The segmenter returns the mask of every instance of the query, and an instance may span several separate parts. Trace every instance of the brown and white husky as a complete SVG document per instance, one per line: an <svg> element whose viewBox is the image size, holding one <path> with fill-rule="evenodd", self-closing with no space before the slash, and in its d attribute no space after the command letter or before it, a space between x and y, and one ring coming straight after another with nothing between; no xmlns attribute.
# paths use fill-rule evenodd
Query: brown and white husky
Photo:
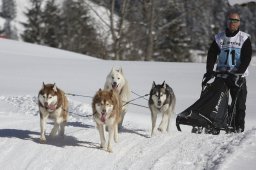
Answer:
<svg viewBox="0 0 256 170"><path fill-rule="evenodd" d="M63 91L60 89L54 84L44 84L43 82L43 85L38 95L38 101L40 116L40 122L41 134L40 138L41 142L46 142L45 131L46 122L48 118L54 120L54 125L51 131L50 136L52 137L56 136L57 132L59 132L59 135L64 136L64 131L68 116L68 101Z"/></svg>
<svg viewBox="0 0 256 170"><path fill-rule="evenodd" d="M93 99L92 104L93 117L96 123L97 128L99 132L101 144L100 145L103 149L109 152L112 152L112 147L113 139L116 143L118 140L118 124L120 121L120 116L122 108L122 106L120 98L118 94L112 90L103 90L99 89L96 93ZM108 143L106 143L104 131L105 131L105 127L103 126L106 126L108 130Z"/></svg>

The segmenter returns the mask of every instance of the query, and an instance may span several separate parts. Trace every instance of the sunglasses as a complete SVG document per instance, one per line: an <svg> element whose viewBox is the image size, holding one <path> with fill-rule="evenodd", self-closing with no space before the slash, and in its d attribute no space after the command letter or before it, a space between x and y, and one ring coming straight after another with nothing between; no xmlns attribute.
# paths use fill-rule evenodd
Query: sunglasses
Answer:
<svg viewBox="0 0 256 170"><path fill-rule="evenodd" d="M230 18L229 17L228 22L233 23L237 23L241 20L237 19Z"/></svg>

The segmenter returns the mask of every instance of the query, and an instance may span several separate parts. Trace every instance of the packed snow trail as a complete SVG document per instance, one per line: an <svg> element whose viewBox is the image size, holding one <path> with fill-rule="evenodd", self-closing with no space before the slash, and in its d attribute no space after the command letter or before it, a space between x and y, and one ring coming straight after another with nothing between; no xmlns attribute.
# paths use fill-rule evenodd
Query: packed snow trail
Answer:
<svg viewBox="0 0 256 170"><path fill-rule="evenodd" d="M135 121L129 120L125 122L124 129L120 132L119 141L113 145L114 153L109 153L104 151L99 148L99 135L91 116L91 109L89 104L85 104L70 99L70 118L66 128L65 138L57 137L51 140L48 136L53 125L49 120L46 127L46 132L48 140L46 144L40 144L39 139L40 133L38 108L37 103L37 97L27 95L25 96L0 96L0 118L1 122L0 127L0 161L1 169L101 169L130 169L134 170L149 169L157 170L168 169L177 169L181 170L196 169L220 169L225 166L225 162L242 148L255 144L256 134L256 128L249 129L240 134L226 134L222 133L216 136L203 134L199 135L190 133L189 131L179 132L175 129L174 123L172 123L170 134L157 134L151 138L150 136L150 128L144 124L139 124ZM135 119L137 113L126 113ZM151 119L145 115L143 120L147 121Z"/></svg>

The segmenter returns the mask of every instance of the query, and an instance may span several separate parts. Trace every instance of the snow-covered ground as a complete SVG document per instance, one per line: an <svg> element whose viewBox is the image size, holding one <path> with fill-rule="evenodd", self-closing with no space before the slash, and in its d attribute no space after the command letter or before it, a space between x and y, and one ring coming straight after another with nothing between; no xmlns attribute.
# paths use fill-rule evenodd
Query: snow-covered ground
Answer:
<svg viewBox="0 0 256 170"><path fill-rule="evenodd" d="M88 14L91 20L91 24L97 31L99 35L99 36L105 43L110 44L112 43L112 38L110 32L110 25L109 10L103 7L98 5L92 1L88 0L84 0L85 3L88 8ZM17 31L18 38L21 42L21 35L24 31L25 27L21 24L27 22L27 18L25 14L31 7L32 5L30 0L17 0L15 1L16 5L16 17L12 22L11 21L12 29ZM5 20L4 18L0 17L0 28L4 28ZM64 0L56 0L56 4L60 7L61 7ZM42 8L44 8L47 1L44 0L42 4ZM0 11L2 7L2 1L0 0ZM115 16L114 19L117 20L117 16Z"/></svg>
<svg viewBox="0 0 256 170"><path fill-rule="evenodd" d="M223 132L217 136L203 134L199 135L191 134L189 127L182 126L183 132L177 132L175 125L176 115L173 115L169 134L158 134L150 139L151 122L149 109L132 105L129 106L124 122L125 129L121 132L119 142L113 145L114 153L107 153L99 148L99 135L91 116L91 97L83 97L68 96L70 103L70 117L66 130L65 138L48 139L46 144L39 143L39 117L37 103L37 95L43 83L55 83L67 93L71 93L88 96L93 96L98 89L103 87L106 76L113 66L122 66L133 92L141 95L148 94L153 80L160 84L165 80L174 90L177 97L176 113L181 112L199 98L201 79L205 70L205 64L181 63L109 61L98 60L87 56L65 51L10 40L0 39L0 158L0 169L8 170L25 169L59 169L66 170L75 169L80 170L89 169L120 170L124 169L139 170L145 169L162 170L168 169L179 170L228 169L237 170L244 169L249 170L255 169L256 163L256 123L255 104L256 100L255 79L256 71L255 66L250 66L250 75L247 80L248 86L248 92L246 126L245 132L240 134L227 134ZM134 103L147 106L147 99L134 100ZM47 122L47 138L53 125L51 121ZM138 97L133 93L132 99Z"/></svg>
<svg viewBox="0 0 256 170"><path fill-rule="evenodd" d="M256 2L256 0L228 0L230 5L233 5L231 6L238 4L245 4L251 2Z"/></svg>

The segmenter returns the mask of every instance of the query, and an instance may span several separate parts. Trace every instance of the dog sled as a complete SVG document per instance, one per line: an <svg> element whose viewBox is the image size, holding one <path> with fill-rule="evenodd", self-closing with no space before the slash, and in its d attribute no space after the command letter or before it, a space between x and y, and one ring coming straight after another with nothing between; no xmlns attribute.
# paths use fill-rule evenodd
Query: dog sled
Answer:
<svg viewBox="0 0 256 170"><path fill-rule="evenodd" d="M211 83L206 82L202 84L202 89L200 97L196 102L182 112L177 115L176 122L177 130L181 131L180 125L187 125L192 126L192 133L202 133L204 128L204 132L207 133L217 135L220 133L220 130L225 130L227 134L234 131L233 127L236 111L236 107L235 107L240 87L235 98L229 106L229 89L224 78L225 78L234 74L225 72L224 73L214 73L214 81ZM206 80L203 79L202 82Z"/></svg>

